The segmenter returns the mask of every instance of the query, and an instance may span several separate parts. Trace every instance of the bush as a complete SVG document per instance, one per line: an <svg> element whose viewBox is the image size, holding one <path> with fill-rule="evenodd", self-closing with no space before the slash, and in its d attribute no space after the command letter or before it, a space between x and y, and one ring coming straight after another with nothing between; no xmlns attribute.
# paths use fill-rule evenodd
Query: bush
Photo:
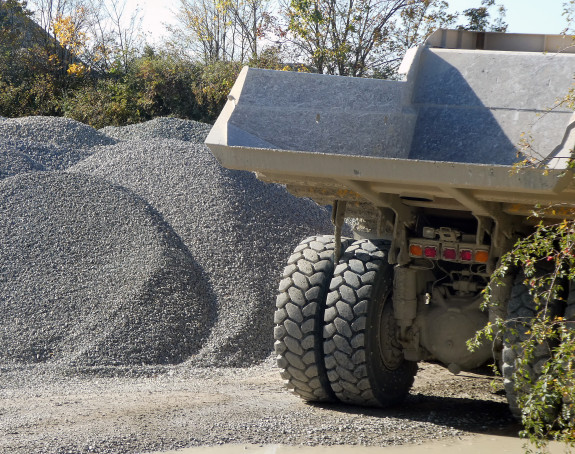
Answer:
<svg viewBox="0 0 575 454"><path fill-rule="evenodd" d="M62 95L55 78L50 74L40 74L30 79L26 79L19 84L12 83L0 80L0 115L7 117L17 117L38 115L57 116L62 115L61 104L60 100Z"/></svg>
<svg viewBox="0 0 575 454"><path fill-rule="evenodd" d="M486 293L486 305L496 308L497 302L491 300L491 290L494 285L501 285L506 274L519 269L522 273L524 286L528 290L536 311L534 317L528 310L517 318L504 320L500 318L477 333L470 345L474 348L485 338L492 340L496 334L503 339L517 339L515 347L518 355L512 377L523 428L519 435L527 439L539 449L544 449L549 440L557 440L571 447L575 445L575 220L566 220L556 224L539 223L534 233L517 241L513 249L502 257L500 265L493 275ZM540 361L542 350L547 357Z"/></svg>
<svg viewBox="0 0 575 454"><path fill-rule="evenodd" d="M117 126L139 122L148 119L138 106L137 95L124 80L103 79L94 81L89 80L83 85L67 93L63 101L63 115L96 128L112 125Z"/></svg>
<svg viewBox="0 0 575 454"><path fill-rule="evenodd" d="M205 65L201 68L200 79L194 89L194 93L198 104L201 108L201 121L213 122L222 110L228 95L241 69L242 65L237 62L217 62Z"/></svg>
<svg viewBox="0 0 575 454"><path fill-rule="evenodd" d="M10 71L0 72L0 115L8 117L35 115L66 116L98 128L110 125L118 126L145 121L160 116L170 116L212 123L218 116L241 69L241 64L236 62L220 62L205 64L193 62L165 53L156 54L149 49L144 56L132 59L126 70L115 68L106 73L87 72L81 75L66 73L56 59L37 48L30 48L14 53L10 59L5 55L0 56L0 69L11 63ZM254 66L277 67L277 54L265 54L257 61L252 62Z"/></svg>
<svg viewBox="0 0 575 454"><path fill-rule="evenodd" d="M202 114L194 95L193 88L197 82L200 71L195 64L164 54L157 55L153 54L132 61L127 77L132 88L137 94L137 102L138 106L148 119L159 116L172 116L191 119L202 119Z"/></svg>

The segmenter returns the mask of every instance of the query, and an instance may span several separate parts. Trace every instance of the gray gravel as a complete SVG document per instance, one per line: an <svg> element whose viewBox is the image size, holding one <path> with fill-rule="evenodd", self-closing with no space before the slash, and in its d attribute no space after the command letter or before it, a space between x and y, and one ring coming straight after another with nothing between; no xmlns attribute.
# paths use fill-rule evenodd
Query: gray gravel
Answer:
<svg viewBox="0 0 575 454"><path fill-rule="evenodd" d="M156 211L140 197L129 191L96 178L82 175L44 172L5 179L0 184L0 292L0 359L4 362L52 362L80 366L160 364L180 362L198 351L213 322L214 312L213 299L204 274L179 238Z"/></svg>
<svg viewBox="0 0 575 454"><path fill-rule="evenodd" d="M100 129L100 132L112 138L119 140L132 140L137 139L141 140L154 139L173 139L198 143L203 143L211 128L211 125L192 121L173 118L160 117L147 122L119 127L110 126Z"/></svg>
<svg viewBox="0 0 575 454"><path fill-rule="evenodd" d="M6 178L12 176L22 173L27 173L45 170L45 167L35 161L27 155L16 150L12 147L8 147L6 143L0 146L0 179Z"/></svg>
<svg viewBox="0 0 575 454"><path fill-rule="evenodd" d="M503 397L490 391L489 378L466 373L458 377L437 366L423 364L410 395L401 407L384 410L336 405L309 405L289 394L283 387L277 370L269 360L253 368L195 368L184 365L134 368L134 374L96 376L62 374L47 367L28 366L17 371L0 369L0 454L56 453L142 453L191 446L235 444L351 445L386 446L451 438L479 432L512 436L517 430ZM241 452L243 447L236 447L224 452Z"/></svg>
<svg viewBox="0 0 575 454"><path fill-rule="evenodd" d="M263 360L273 348L273 311L276 286L287 257L304 236L332 231L328 212L310 201L293 197L281 186L261 183L252 173L224 170L201 142L210 126L196 122L172 119L158 119L143 124L105 130L120 140L69 119L38 117L0 121L0 143L17 143L21 151L4 151L4 155L17 156L29 163L7 173L0 188L0 276L1 341L6 347L0 351L0 358L17 362L47 361L76 366L91 366L180 363L186 360L195 365L243 366ZM46 169L67 168L68 173L48 172L10 176L15 173L41 170L43 165L33 159L42 159Z"/></svg>
<svg viewBox="0 0 575 454"><path fill-rule="evenodd" d="M12 156L6 156L11 162L14 152L25 155L44 167L48 170L62 170L74 164L92 153L91 147L115 144L116 140L103 134L88 126L74 120L58 117L39 117L26 117L11 119L1 119L0 124L0 151L11 152Z"/></svg>
<svg viewBox="0 0 575 454"><path fill-rule="evenodd" d="M0 138L12 140L19 140L23 141L28 140L39 143L71 148L92 147L98 145L110 145L117 141L96 130L87 125L68 118L58 117L36 116L34 117L25 117L10 119L3 119L0 123Z"/></svg>
<svg viewBox="0 0 575 454"><path fill-rule="evenodd" d="M328 212L310 201L293 197L281 186L261 183L252 173L228 170L221 167L205 146L176 140L151 139L144 141L131 141L104 148L70 169L70 171L94 174L128 188L141 195L153 205L181 238L207 275L218 307L218 319L213 331L198 357L194 358L195 364L230 365L238 366L256 362L266 357L272 349L274 297L281 272L290 253L300 240L314 233L329 233L332 229Z"/></svg>

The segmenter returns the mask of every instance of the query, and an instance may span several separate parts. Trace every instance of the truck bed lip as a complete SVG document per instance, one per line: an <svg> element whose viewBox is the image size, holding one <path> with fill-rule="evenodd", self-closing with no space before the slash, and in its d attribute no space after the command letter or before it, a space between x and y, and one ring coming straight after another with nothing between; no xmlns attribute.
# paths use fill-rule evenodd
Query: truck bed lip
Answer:
<svg viewBox="0 0 575 454"><path fill-rule="evenodd" d="M550 169L517 167L511 164L516 160L518 123L530 120L519 116L533 110L531 105L526 107L520 89L508 99L494 98L491 79L466 80L467 59L454 61L451 56L477 52L487 75L506 76L505 71L493 74L488 70L499 57L510 54L525 55L529 65L548 56L539 54L565 43L562 37L512 36L443 30L434 34L426 44L410 51L403 63L406 81L355 80L364 90L365 85L385 83L385 98L378 89L368 97L361 90L345 91L352 79L321 79L331 84L326 88L319 83L321 75L269 72L245 67L237 78L226 103L206 141L212 153L224 167L255 172L262 181L284 184L291 193L300 197L309 197L324 205L339 200L351 202L359 215L374 212L373 207L392 209L402 219L412 218L419 208L449 211L465 211L475 216L489 217L510 230L517 216L530 216L535 208L561 205L561 212L551 209L548 218L575 217L575 184L572 170L562 169L575 143L574 118L568 111L563 112L551 132L547 123L538 126L550 136L533 143L533 150L545 150ZM337 115L350 109L349 99L360 100L361 108L375 117L380 114L385 118L359 124ZM443 76L453 83L446 92L427 92L425 87L444 82ZM443 117L443 112L421 112L422 107L441 106L446 102L451 114ZM564 80L563 72L541 74L540 80ZM488 113L472 120L459 112L476 111ZM517 117L492 117L494 111L516 112ZM435 70L430 70L437 62L437 54L451 55ZM420 84L416 72L425 70L431 75ZM418 125L419 118L430 118L438 121ZM443 140L453 130L457 140ZM454 98L451 91L459 87L461 94ZM479 37L483 39L481 51L476 51ZM308 85L295 81L296 76L306 80ZM463 117L461 125L456 120L458 115Z"/></svg>
<svg viewBox="0 0 575 454"><path fill-rule="evenodd" d="M439 188L486 189L493 191L518 191L531 193L535 196L539 194L559 194L565 191L572 176L571 171L524 168L515 170L512 166L406 159L318 153L301 151L256 148L210 143L208 138L207 145L218 160L224 167L273 175L276 182L283 183L282 177L286 177L286 182L294 177L319 178L327 178L335 181L348 180L371 183L381 183L423 186L435 186ZM499 202L508 202L504 196Z"/></svg>

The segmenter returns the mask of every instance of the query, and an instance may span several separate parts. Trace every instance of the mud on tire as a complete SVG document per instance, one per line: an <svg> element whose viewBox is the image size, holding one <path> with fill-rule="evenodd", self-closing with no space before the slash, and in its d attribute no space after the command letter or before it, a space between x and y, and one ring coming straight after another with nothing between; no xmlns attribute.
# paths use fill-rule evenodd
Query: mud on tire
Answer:
<svg viewBox="0 0 575 454"><path fill-rule="evenodd" d="M285 381L286 387L295 394L307 401L328 402L336 400L328 381L323 361L323 321L326 298L334 267L334 251L335 245L334 236L312 236L301 242L290 257L279 286L279 292L276 302L274 337L276 341L274 345L281 376ZM342 248L346 247L350 241L342 240Z"/></svg>
<svg viewBox="0 0 575 454"><path fill-rule="evenodd" d="M356 405L386 407L396 404L403 400L411 387L417 370L417 364L405 360L395 336L396 325L391 297L393 282L393 267L387 263L388 242L380 241L360 240L348 247L336 268L330 286L325 314L324 343L325 365L332 390L341 401Z"/></svg>

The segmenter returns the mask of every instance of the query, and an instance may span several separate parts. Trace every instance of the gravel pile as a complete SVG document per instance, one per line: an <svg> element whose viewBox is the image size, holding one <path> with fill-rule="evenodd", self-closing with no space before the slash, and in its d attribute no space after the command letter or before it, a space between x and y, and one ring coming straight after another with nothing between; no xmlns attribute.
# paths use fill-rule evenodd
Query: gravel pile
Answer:
<svg viewBox="0 0 575 454"><path fill-rule="evenodd" d="M213 299L204 274L179 238L154 209L140 197L127 190L93 177L55 172L43 172L8 178L0 182L0 300L0 357L3 362L58 362L77 366L176 363L198 351L212 324L214 316Z"/></svg>
<svg viewBox="0 0 575 454"><path fill-rule="evenodd" d="M1 119L0 124L0 151L14 152L26 155L48 170L63 170L88 156L93 152L91 147L116 144L116 140L82 123L66 118L37 116L39 117L26 117L11 119Z"/></svg>
<svg viewBox="0 0 575 454"><path fill-rule="evenodd" d="M7 146L0 145L0 179L6 178L12 176L22 173L27 173L45 170L44 166L38 163L28 156Z"/></svg>
<svg viewBox="0 0 575 454"><path fill-rule="evenodd" d="M213 331L198 357L194 358L195 364L210 365L243 365L264 359L271 351L273 344L273 309L278 280L288 256L301 239L318 232L329 233L332 229L329 213L310 201L293 197L281 186L262 183L250 172L232 171L222 168L204 145L174 140L153 139L144 141L130 141L104 148L70 169L70 171L93 174L130 189L142 196L154 206L182 239L193 256L206 273L214 293L214 302L218 308L218 319Z"/></svg>
<svg viewBox="0 0 575 454"><path fill-rule="evenodd" d="M186 141L197 143L203 143L211 128L211 125L194 121L172 118L160 117L147 122L120 127L115 127L111 126L100 129L100 132L112 138L119 140L132 140L137 139L141 140L154 139L170 139Z"/></svg>
<svg viewBox="0 0 575 454"><path fill-rule="evenodd" d="M0 156L18 156L23 163L15 170L0 168L5 178L0 181L0 341L0 357L7 361L24 362L46 361L77 366L191 363L195 365L242 366L265 359L273 348L273 310L278 279L293 248L307 235L332 232L329 213L308 200L293 198L282 186L260 183L252 173L223 169L202 142L210 126L195 122L161 118L144 124L98 131L68 119L38 117L0 120ZM49 171L10 176L19 172L68 167L66 173ZM8 141L21 147L21 152L5 145ZM63 157L57 165L46 156ZM43 152L31 156L33 147Z"/></svg>

